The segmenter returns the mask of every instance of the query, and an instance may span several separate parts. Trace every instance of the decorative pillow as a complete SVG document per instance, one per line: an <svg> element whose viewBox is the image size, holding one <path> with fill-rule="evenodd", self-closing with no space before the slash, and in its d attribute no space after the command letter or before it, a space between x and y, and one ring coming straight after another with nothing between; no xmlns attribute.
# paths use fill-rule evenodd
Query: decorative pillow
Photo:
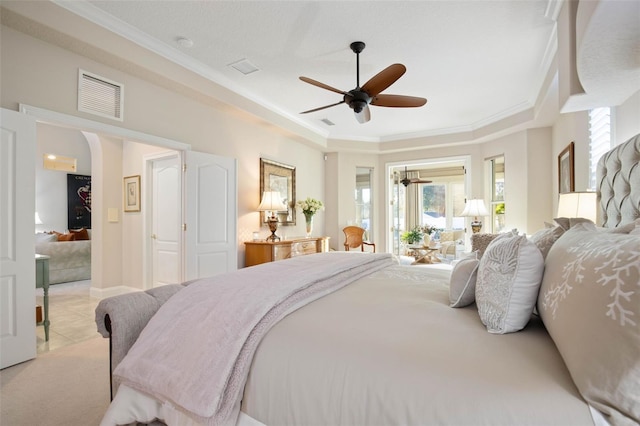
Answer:
<svg viewBox="0 0 640 426"><path fill-rule="evenodd" d="M76 241L85 240L89 240L89 236L88 232L86 228L82 228L78 230L69 230L69 233L71 233L75 235L74 240Z"/></svg>
<svg viewBox="0 0 640 426"><path fill-rule="evenodd" d="M38 233L36 234L35 235L35 240L36 244L41 243L49 242L53 242L57 241L57 236L53 234L45 233Z"/></svg>
<svg viewBox="0 0 640 426"><path fill-rule="evenodd" d="M561 217L559 218L554 218L554 221L566 231L576 224L585 222L593 224L593 223L590 219L582 218L569 218Z"/></svg>
<svg viewBox="0 0 640 426"><path fill-rule="evenodd" d="M440 233L440 241L441 243L449 241L453 241L454 235L454 233L450 231L444 231Z"/></svg>
<svg viewBox="0 0 640 426"><path fill-rule="evenodd" d="M561 226L552 226L538 231L531 236L530 240L537 246L541 253L544 259L545 259L551 247L557 240L565 231Z"/></svg>
<svg viewBox="0 0 640 426"><path fill-rule="evenodd" d="M454 267L451 274L449 290L450 290L450 306L456 308L464 307L472 304L475 300L475 291L477 272L479 261L474 258L470 257L459 261Z"/></svg>
<svg viewBox="0 0 640 426"><path fill-rule="evenodd" d="M624 234L628 234L636 230L640 225L640 218L634 221L624 225L613 228L605 228L601 227L597 228L599 231L604 232L619 233Z"/></svg>
<svg viewBox="0 0 640 426"><path fill-rule="evenodd" d="M476 233L471 235L470 239L471 241L472 251L477 253L478 258L481 258L489 244L496 238L501 234L481 233Z"/></svg>
<svg viewBox="0 0 640 426"><path fill-rule="evenodd" d="M527 325L536 302L544 268L544 262L540 250L524 236L505 235L493 241L488 247L479 264L476 286L476 302L481 320L489 332L501 334L519 331Z"/></svg>
<svg viewBox="0 0 640 426"><path fill-rule="evenodd" d="M552 247L546 261L546 266L538 300L538 309L543 322L561 354L580 393L588 403L608 416L610 424L637 424L640 420L640 270L640 237L632 235L597 232L592 224L581 224L571 228Z"/></svg>
<svg viewBox="0 0 640 426"><path fill-rule="evenodd" d="M478 233L472 234L470 238L473 252L477 252L478 259L480 259L486 250L489 245L496 239L500 237L518 235L517 229L513 229L513 230L502 233L490 234L492 233Z"/></svg>
<svg viewBox="0 0 640 426"><path fill-rule="evenodd" d="M71 233L67 233L69 234L57 234L57 240L60 241L74 241L75 239L75 234Z"/></svg>

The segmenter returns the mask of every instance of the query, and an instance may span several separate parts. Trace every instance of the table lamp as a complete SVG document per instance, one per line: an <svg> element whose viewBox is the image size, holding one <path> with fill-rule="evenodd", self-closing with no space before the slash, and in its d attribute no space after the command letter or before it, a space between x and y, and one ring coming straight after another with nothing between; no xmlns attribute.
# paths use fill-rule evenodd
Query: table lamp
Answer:
<svg viewBox="0 0 640 426"><path fill-rule="evenodd" d="M270 212L268 219L268 223L271 234L266 240L271 242L280 241L280 237L275 234L278 224L278 219L275 212L282 211L286 211L288 210L287 206L283 203L279 192L275 191L264 191L263 193L261 202L258 208L258 211L263 212Z"/></svg>
<svg viewBox="0 0 640 426"><path fill-rule="evenodd" d="M557 217L576 218L586 218L596 223L597 196L596 192L570 192L568 193L563 193L559 195Z"/></svg>
<svg viewBox="0 0 640 426"><path fill-rule="evenodd" d="M478 216L487 216L488 212L486 208L482 199L471 199L466 201L467 202L461 216L466 217L473 217L474 219L471 223L472 232L477 233L481 230L482 226L482 222L478 220Z"/></svg>

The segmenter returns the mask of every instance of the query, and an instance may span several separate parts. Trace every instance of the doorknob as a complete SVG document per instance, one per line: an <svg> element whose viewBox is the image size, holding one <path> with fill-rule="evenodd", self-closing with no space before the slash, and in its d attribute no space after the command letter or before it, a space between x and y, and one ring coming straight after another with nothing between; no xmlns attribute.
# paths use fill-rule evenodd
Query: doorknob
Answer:
<svg viewBox="0 0 640 426"><path fill-rule="evenodd" d="M157 239L157 238L156 234L151 234L151 238L153 239Z"/></svg>

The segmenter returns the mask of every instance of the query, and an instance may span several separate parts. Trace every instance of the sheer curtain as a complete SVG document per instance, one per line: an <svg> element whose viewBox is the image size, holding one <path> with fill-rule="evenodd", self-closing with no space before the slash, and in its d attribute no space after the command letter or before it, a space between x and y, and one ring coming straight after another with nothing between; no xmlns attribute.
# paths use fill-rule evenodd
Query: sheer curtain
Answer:
<svg viewBox="0 0 640 426"><path fill-rule="evenodd" d="M406 231L409 231L420 225L422 207L421 202L422 200L420 192L421 185L414 183L407 185L405 192L406 205L405 212L405 217ZM407 172L407 178L412 179L420 179L419 172L415 171Z"/></svg>

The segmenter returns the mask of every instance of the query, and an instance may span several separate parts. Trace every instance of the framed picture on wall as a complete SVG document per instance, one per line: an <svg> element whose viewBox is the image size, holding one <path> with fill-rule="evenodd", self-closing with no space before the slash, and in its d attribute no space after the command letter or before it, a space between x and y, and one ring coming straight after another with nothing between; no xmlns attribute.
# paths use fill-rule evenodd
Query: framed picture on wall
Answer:
<svg viewBox="0 0 640 426"><path fill-rule="evenodd" d="M68 215L68 229L78 229L82 228L91 229L91 176L87 175L67 174L67 193Z"/></svg>
<svg viewBox="0 0 640 426"><path fill-rule="evenodd" d="M558 155L558 171L559 193L575 192L574 162L574 143L573 141Z"/></svg>
<svg viewBox="0 0 640 426"><path fill-rule="evenodd" d="M133 176L124 177L124 186L123 190L124 196L124 212L141 212L140 181L140 175L135 175Z"/></svg>
<svg viewBox="0 0 640 426"><path fill-rule="evenodd" d="M288 206L288 212L277 212L280 225L296 225L295 198L295 167L272 161L260 158L260 198L264 191L276 191L280 193L283 203ZM266 217L262 216L263 223L267 223Z"/></svg>

